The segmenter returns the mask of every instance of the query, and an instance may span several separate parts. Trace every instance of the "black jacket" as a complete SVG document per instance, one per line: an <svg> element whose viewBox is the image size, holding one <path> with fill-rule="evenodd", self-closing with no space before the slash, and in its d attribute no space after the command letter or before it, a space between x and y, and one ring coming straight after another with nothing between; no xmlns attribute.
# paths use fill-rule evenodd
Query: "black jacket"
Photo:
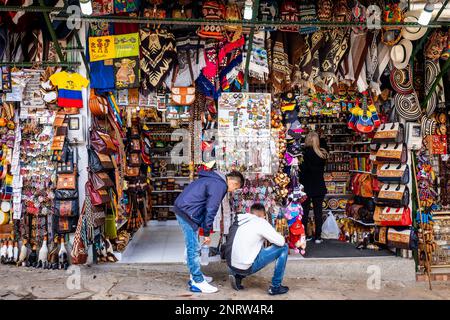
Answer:
<svg viewBox="0 0 450 320"><path fill-rule="evenodd" d="M326 162L326 160L319 157L311 147L306 147L303 153L303 161L300 166L299 180L303 185L305 189L306 194L310 197L324 196L327 192L327 191L324 179L324 173Z"/></svg>

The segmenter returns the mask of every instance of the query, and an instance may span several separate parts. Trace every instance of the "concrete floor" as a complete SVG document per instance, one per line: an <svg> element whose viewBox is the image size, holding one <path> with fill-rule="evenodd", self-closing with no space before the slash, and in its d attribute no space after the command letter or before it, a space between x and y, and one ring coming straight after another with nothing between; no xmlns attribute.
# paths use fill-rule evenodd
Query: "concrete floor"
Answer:
<svg viewBox="0 0 450 320"><path fill-rule="evenodd" d="M245 290L237 292L231 289L226 272L212 264L205 268L205 273L214 277L213 284L220 288L218 292L211 295L188 292L187 285L188 277L185 265L175 264L156 265L122 264L115 263L91 266L73 267L66 271L60 270L46 270L0 265L0 272L3 276L1 280L0 293L0 299L74 299L161 300L181 299L186 300L222 299L243 300L268 300L267 288L270 282L270 273L259 273L244 280ZM336 277L325 278L316 276L320 273L311 273L304 269L302 273L293 274L292 270L287 270L283 283L289 286L290 290L288 294L269 298L283 300L313 300L317 299L336 300L345 300L362 299L366 300L413 299L450 299L450 282L433 282L433 291L429 291L427 282L388 280L383 279L378 288L369 288L367 278L343 279ZM301 270L302 263L309 259L304 259L296 264L290 262L287 264Z"/></svg>

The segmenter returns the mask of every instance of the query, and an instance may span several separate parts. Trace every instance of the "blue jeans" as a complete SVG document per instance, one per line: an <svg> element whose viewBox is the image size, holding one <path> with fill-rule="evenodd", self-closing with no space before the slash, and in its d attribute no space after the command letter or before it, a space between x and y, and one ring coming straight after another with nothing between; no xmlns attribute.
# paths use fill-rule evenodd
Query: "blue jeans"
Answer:
<svg viewBox="0 0 450 320"><path fill-rule="evenodd" d="M200 251L201 247L198 241L198 236L197 231L193 230L192 226L189 225L183 218L176 216L177 219L182 230L184 235L187 252L187 265L191 275L192 275L194 281L197 283L203 282L204 279L201 271L200 258Z"/></svg>
<svg viewBox="0 0 450 320"><path fill-rule="evenodd" d="M275 263L274 274L272 278L272 287L278 287L282 284L282 280L284 275L286 264L288 256L288 247L286 243L284 246L280 246L272 245L266 248L261 249L261 250L256 258L253 263L250 270L250 275L255 273L267 266L270 262L276 261ZM237 274L232 271L235 275Z"/></svg>

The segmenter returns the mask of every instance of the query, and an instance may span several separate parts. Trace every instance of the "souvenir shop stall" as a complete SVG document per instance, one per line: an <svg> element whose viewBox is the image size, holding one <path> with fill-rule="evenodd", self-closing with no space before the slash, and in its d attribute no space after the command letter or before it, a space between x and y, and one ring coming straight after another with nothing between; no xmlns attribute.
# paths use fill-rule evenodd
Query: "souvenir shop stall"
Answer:
<svg viewBox="0 0 450 320"><path fill-rule="evenodd" d="M2 112L0 123L1 144L0 227L2 263L65 269L70 263L117 262L127 247L140 245L143 230L174 221L173 204L179 192L203 170L240 170L247 179L242 189L225 198L213 224L221 246L235 215L248 211L255 201L265 204L268 220L288 240L291 256L324 257L395 255L416 259L418 271L428 272L448 266L449 173L447 138L447 110L450 37L445 23L438 17L448 17L447 2L434 6L432 28L425 25L422 14L425 3L418 1L277 1L273 0L247 1L144 1L92 0L81 7L81 22L74 28L68 28L69 17L62 8L79 1L42 1L41 6L52 6L55 13L11 7L1 12L0 36ZM328 155L324 175L327 193L322 204L324 222L321 235L326 241L319 246L305 239L315 234L313 214L302 209L307 197L300 178L306 134L316 131ZM379 7L379 16L371 16L370 4ZM308 215L308 229L302 223L302 216Z"/></svg>

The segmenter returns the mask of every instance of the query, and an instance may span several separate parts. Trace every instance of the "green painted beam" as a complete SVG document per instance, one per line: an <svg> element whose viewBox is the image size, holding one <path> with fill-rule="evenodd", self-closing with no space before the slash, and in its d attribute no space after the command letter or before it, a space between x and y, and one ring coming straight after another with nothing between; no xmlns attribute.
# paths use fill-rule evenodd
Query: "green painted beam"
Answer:
<svg viewBox="0 0 450 320"><path fill-rule="evenodd" d="M435 90L439 82L445 74L449 71L450 67L450 59L448 59L445 63L440 72L434 81L431 87L422 104L422 108L426 108L427 104Z"/></svg>
<svg viewBox="0 0 450 320"><path fill-rule="evenodd" d="M40 62L0 62L0 66L6 66L22 68L29 68L38 66L38 67L42 66L43 67L58 67L60 66L65 67L76 66L80 65L80 62L69 62L65 61L61 62L47 61L44 61Z"/></svg>
<svg viewBox="0 0 450 320"><path fill-rule="evenodd" d="M60 60L60 61L64 61L64 56L62 52L61 48L54 30L50 20L49 13L47 12L42 12L48 30L55 46L55 49ZM45 5L44 0L39 0L39 3L41 7L45 7Z"/></svg>

